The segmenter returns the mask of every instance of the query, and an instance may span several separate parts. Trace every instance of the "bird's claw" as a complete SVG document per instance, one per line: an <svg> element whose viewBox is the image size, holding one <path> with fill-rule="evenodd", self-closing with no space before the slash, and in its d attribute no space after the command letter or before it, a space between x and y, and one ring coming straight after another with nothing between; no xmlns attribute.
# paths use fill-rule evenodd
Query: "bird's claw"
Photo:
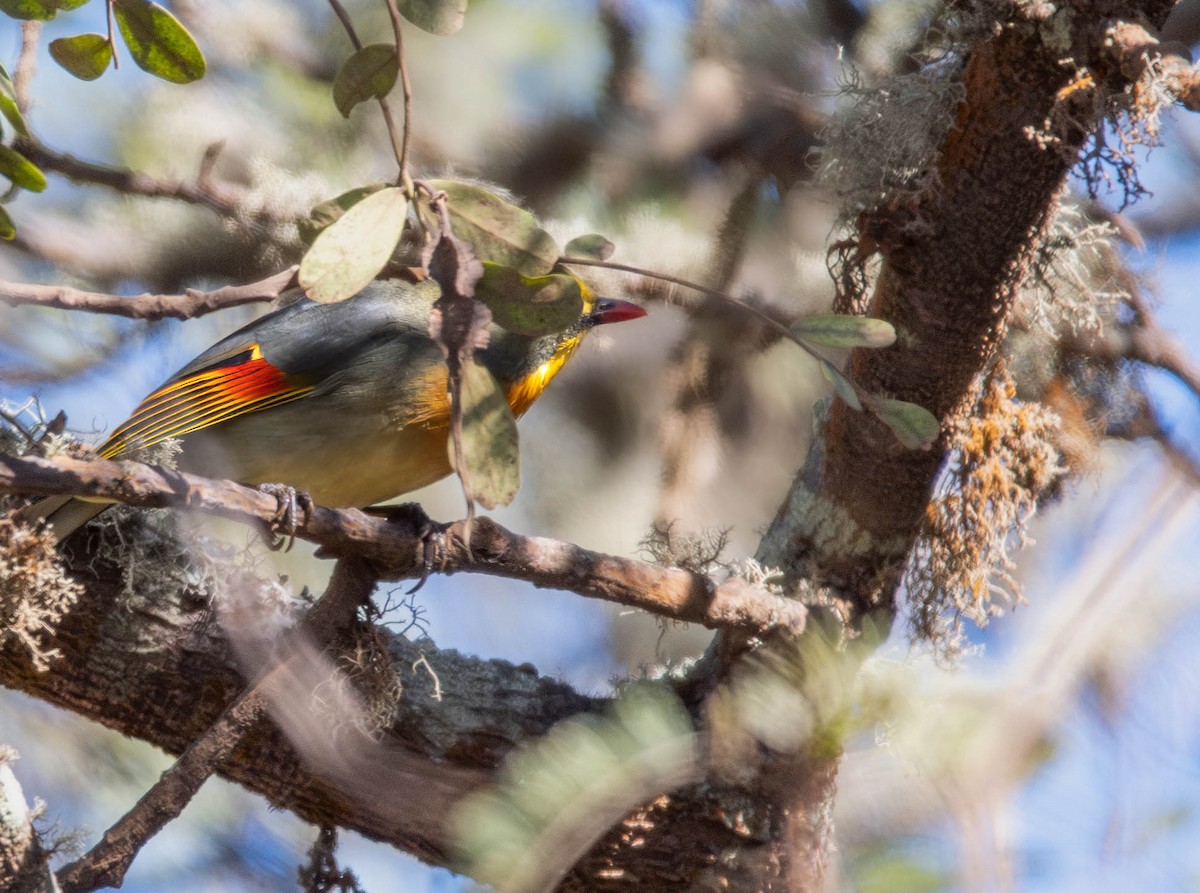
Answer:
<svg viewBox="0 0 1200 893"><path fill-rule="evenodd" d="M278 505L278 509L268 526L269 537L265 540L268 548L274 551L290 551L295 542L296 534L301 518L300 513L302 509L305 517L310 516L314 507L314 502L306 492L297 490L289 485L277 483L261 483L254 488L276 498Z"/></svg>
<svg viewBox="0 0 1200 893"><path fill-rule="evenodd" d="M450 525L427 519L419 533L419 540L422 551L422 572L415 585L406 594L414 594L422 588L434 570L435 565L444 566L446 555L446 532Z"/></svg>

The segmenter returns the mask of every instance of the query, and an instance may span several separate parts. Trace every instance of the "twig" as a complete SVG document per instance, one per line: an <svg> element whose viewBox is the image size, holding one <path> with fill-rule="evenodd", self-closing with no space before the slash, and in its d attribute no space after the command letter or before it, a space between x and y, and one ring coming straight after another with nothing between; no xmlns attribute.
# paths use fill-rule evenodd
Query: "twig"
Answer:
<svg viewBox="0 0 1200 893"><path fill-rule="evenodd" d="M174 199L208 208L223 218L242 221L247 219L274 222L285 222L292 219L291 215L282 215L266 207L248 208L241 196L228 187L219 188L206 176L191 182L173 179L159 179L139 171L82 160L69 154L57 151L34 139L23 138L16 142L17 149L41 169L62 175L72 182L102 186L123 194L157 198ZM252 222L249 226L261 231L261 224Z"/></svg>
<svg viewBox="0 0 1200 893"><path fill-rule="evenodd" d="M397 62L402 88L404 120L401 152L398 160L400 171L400 184L405 188L411 200L413 196L408 169L408 155L411 138L412 91L403 49L401 17L395 0L386 0L392 24L395 41Z"/></svg>
<svg viewBox="0 0 1200 893"><path fill-rule="evenodd" d="M262 717L273 688L285 677L295 656L279 663L256 684L245 689L204 733L194 740L172 766L123 817L107 830L99 844L82 857L59 871L57 876L66 893L88 893L101 887L120 887L134 858L154 835L180 814L210 776L214 774ZM338 561L326 590L307 615L303 630L317 648L324 648L352 622L359 606L370 597L376 581L360 561Z"/></svg>
<svg viewBox="0 0 1200 893"><path fill-rule="evenodd" d="M115 29L113 0L105 0L106 12L107 41L111 50L113 66L114 70L119 69L120 61L119 63L118 47L115 38Z"/></svg>
<svg viewBox="0 0 1200 893"><path fill-rule="evenodd" d="M21 22L21 47L13 74L13 83L15 98L22 115L28 115L31 107L30 87L36 68L36 56L42 22L34 21Z"/></svg>
<svg viewBox="0 0 1200 893"><path fill-rule="evenodd" d="M1189 48L1185 45L1161 41L1143 25L1129 22L1118 22L1107 31L1111 50L1122 73L1131 83L1135 83L1148 73L1164 80L1176 100L1191 111L1200 111L1200 75L1189 59Z"/></svg>
<svg viewBox="0 0 1200 893"><path fill-rule="evenodd" d="M487 518L475 519L469 552L464 545L461 522L446 529L439 569L445 573L472 572L523 580L537 587L564 590L641 609L671 619L699 623L711 628L737 627L758 633L776 629L798 634L805 626L807 610L798 602L758 588L737 577L716 584L706 576L679 568L664 568L636 560L599 553L560 540L516 535ZM182 507L237 520L270 525L278 515L278 500L255 488L136 463L101 460L22 458L0 454L0 493L89 496L144 507ZM358 557L377 565L380 579L414 579L426 575L424 531L428 529L428 519L377 518L356 509L315 508L298 519L296 536L318 544L327 555Z"/></svg>
<svg viewBox="0 0 1200 893"><path fill-rule="evenodd" d="M404 187L411 198L411 187L408 182L406 163L409 95L407 85L407 76L400 53L399 30L394 19L394 28L397 34L397 53L401 63L401 72L404 76L406 117L405 122L405 139L400 139L391 110L386 98L382 97L377 98L386 126L399 169L397 182ZM362 49L363 45L356 32L351 17L339 0L328 0L349 38L356 52Z"/></svg>
<svg viewBox="0 0 1200 893"><path fill-rule="evenodd" d="M85 291L65 286L21 284L0 280L0 302L12 306L31 305L117 315L133 319L154 320L167 318L192 319L221 309L274 300L294 282L297 267L293 266L257 282L238 286L227 286L208 292L190 288L182 295L145 294L129 297Z"/></svg>

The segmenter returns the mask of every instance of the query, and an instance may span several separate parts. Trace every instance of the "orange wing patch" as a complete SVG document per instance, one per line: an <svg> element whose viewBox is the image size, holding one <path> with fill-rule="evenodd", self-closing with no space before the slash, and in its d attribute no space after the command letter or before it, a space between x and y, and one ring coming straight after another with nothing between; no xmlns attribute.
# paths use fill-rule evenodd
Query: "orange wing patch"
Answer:
<svg viewBox="0 0 1200 893"><path fill-rule="evenodd" d="M100 448L99 453L103 458L114 458L132 450L146 447L227 421L241 415L262 410L301 398L312 390L311 386L297 387L283 372L263 358L259 346L255 346L204 370L169 383L146 397L139 405L128 420L115 430Z"/></svg>

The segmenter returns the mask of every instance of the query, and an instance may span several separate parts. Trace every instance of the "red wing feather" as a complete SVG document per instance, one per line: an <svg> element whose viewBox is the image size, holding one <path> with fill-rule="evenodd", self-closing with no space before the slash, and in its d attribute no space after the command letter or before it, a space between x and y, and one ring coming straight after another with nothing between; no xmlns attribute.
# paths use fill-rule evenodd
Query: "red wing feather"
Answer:
<svg viewBox="0 0 1200 893"><path fill-rule="evenodd" d="M103 458L114 458L134 449L146 447L227 421L240 415L265 409L301 398L312 390L311 386L299 387L282 371L263 358L259 346L255 345L214 365L169 382L145 398L127 421L115 430L101 447L99 453Z"/></svg>

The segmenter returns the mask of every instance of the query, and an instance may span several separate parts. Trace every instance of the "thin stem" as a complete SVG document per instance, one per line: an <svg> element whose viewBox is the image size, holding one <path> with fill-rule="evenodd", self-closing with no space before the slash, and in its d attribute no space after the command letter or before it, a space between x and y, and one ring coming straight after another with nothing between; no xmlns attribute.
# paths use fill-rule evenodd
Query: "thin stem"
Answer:
<svg viewBox="0 0 1200 893"><path fill-rule="evenodd" d="M397 180L408 192L408 179L406 169L406 161L408 126L408 94L406 85L406 102L405 135L404 140L400 136L386 98L377 98L400 171ZM356 32L351 17L339 0L327 0L346 32L356 52L363 49L363 45ZM397 52L399 57L400 50L398 26L394 24L397 35ZM404 81L407 86L407 78L401 57L401 72L405 75Z"/></svg>
<svg viewBox="0 0 1200 893"><path fill-rule="evenodd" d="M114 11L113 0L106 0L107 41L111 49L113 66L114 70L119 69L119 58L117 44L115 40Z"/></svg>
<svg viewBox="0 0 1200 893"><path fill-rule="evenodd" d="M410 200L414 197L413 185L408 172L408 156L411 139L412 90L403 50L401 17L395 0L387 0L387 5L392 24L395 41L396 55L402 90L404 119L401 151L398 159L400 170L400 183Z"/></svg>
<svg viewBox="0 0 1200 893"><path fill-rule="evenodd" d="M339 0L327 0L342 24L355 50L358 51L362 49L363 45L358 37L349 14Z"/></svg>
<svg viewBox="0 0 1200 893"><path fill-rule="evenodd" d="M815 359L824 362L829 362L810 346L791 332L787 327L764 312L719 290L682 278L616 262L565 256L558 259L564 264L591 266L617 270L664 281L700 292L716 299L728 305L736 307L752 315L781 337L793 342Z"/></svg>
<svg viewBox="0 0 1200 893"><path fill-rule="evenodd" d="M41 21L26 21L21 23L21 47L13 75L13 85L15 98L22 115L28 115L31 107L29 91L36 65L37 48L41 30Z"/></svg>

